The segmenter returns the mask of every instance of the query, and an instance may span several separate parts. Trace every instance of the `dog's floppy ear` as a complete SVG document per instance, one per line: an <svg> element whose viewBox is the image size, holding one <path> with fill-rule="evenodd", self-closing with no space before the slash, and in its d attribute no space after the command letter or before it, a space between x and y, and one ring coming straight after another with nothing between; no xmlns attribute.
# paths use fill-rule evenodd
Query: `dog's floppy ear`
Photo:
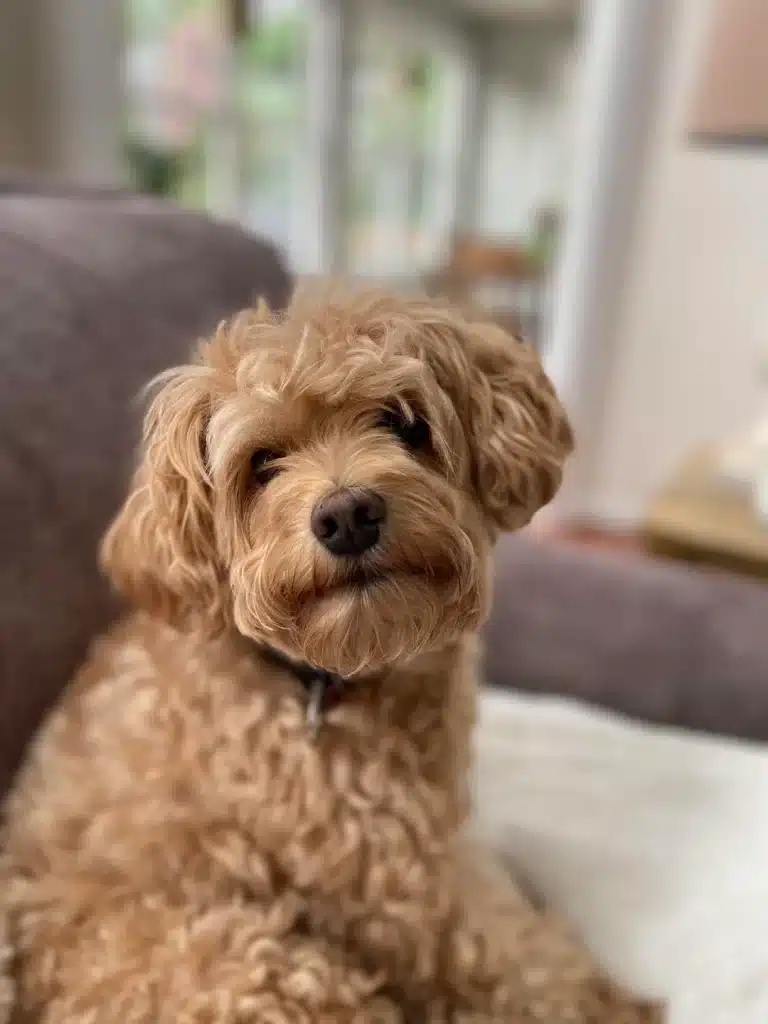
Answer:
<svg viewBox="0 0 768 1024"><path fill-rule="evenodd" d="M101 549L102 565L122 594L137 606L181 628L220 623L226 592L219 573L214 533L211 493L205 459L205 432L211 401L210 385L204 367L187 367L169 374L150 406L145 421L141 456L128 497L106 535Z"/></svg>
<svg viewBox="0 0 768 1024"><path fill-rule="evenodd" d="M526 524L539 509L553 498L560 485L564 461L573 448L573 435L565 413L534 349L491 324L469 322L466 327L467 352L471 365L468 399L469 412L467 425L472 451L475 488L490 520L501 530L516 529Z"/></svg>

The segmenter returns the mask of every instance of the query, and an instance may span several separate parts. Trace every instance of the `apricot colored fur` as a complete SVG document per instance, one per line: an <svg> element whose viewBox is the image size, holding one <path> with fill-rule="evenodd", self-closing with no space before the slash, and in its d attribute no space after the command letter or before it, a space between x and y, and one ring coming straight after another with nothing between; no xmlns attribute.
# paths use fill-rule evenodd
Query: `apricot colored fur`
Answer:
<svg viewBox="0 0 768 1024"><path fill-rule="evenodd" d="M41 731L7 806L5 909L12 924L18 1009L23 1019L53 1024L384 1024L397 1021L634 1024L659 1019L604 979L563 923L530 907L508 876L466 838L471 737L478 677L477 633L488 611L491 551L498 530L521 527L556 492L572 439L567 421L534 352L474 315L423 301L330 292L298 295L282 317L259 307L222 326L191 365L165 375L147 417L142 453L129 496L103 543L103 564L136 611L100 641ZM311 534L308 517L315 502L339 486L373 488L387 500L388 517L381 543L362 560L371 582L350 578L348 562L328 554ZM306 695L292 674L259 653L261 643L352 680L313 742L306 727ZM380 423L382 408L429 422L429 443L413 452ZM250 461L257 449L275 453L267 472Z"/></svg>

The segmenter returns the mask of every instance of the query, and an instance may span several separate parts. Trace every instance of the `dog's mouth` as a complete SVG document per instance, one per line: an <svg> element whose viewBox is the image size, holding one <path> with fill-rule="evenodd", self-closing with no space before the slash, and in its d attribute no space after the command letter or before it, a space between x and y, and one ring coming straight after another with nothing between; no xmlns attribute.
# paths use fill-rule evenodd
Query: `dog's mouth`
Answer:
<svg viewBox="0 0 768 1024"><path fill-rule="evenodd" d="M389 582L411 581L420 580L434 584L446 581L447 572L438 567L408 566L388 567L373 565L355 565L339 576L329 589L337 590L366 591Z"/></svg>
<svg viewBox="0 0 768 1024"><path fill-rule="evenodd" d="M378 567L356 566L345 574L339 584L340 586L355 589L366 589L381 583L390 578L392 574Z"/></svg>

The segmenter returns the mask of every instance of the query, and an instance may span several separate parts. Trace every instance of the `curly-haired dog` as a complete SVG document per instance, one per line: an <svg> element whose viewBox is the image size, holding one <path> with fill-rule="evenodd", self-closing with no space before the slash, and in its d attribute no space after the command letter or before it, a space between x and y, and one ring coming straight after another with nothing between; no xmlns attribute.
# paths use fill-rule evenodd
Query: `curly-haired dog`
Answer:
<svg viewBox="0 0 768 1024"><path fill-rule="evenodd" d="M529 1021L631 1024L656 1018L605 982L560 923L529 908L508 878L465 843L470 739L478 671L476 634L488 609L490 554L497 531L522 526L555 493L571 442L569 426L534 353L489 324L434 304L368 295L335 299L296 300L282 318L261 309L242 314L204 345L197 363L167 375L148 413L142 458L129 496L105 540L104 565L139 612L102 640L40 735L9 804L5 842L11 868L6 900L13 918L20 1008L45 1024L246 1024L250 1022Z"/></svg>

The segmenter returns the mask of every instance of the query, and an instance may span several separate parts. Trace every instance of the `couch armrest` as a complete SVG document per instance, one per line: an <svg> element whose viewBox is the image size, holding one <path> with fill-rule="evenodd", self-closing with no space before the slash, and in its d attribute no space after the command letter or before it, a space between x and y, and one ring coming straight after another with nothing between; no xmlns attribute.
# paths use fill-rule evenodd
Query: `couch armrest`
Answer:
<svg viewBox="0 0 768 1024"><path fill-rule="evenodd" d="M0 687L0 795L30 733L82 657L87 642L114 612L106 585L97 572L96 555L100 535L121 502L131 464L141 416L135 400L140 389L156 372L185 360L195 340L227 316L263 295L278 309L287 299L290 281L273 247L235 228L144 198L89 193L24 195L19 187L0 195Z"/></svg>
<svg viewBox="0 0 768 1024"><path fill-rule="evenodd" d="M768 740L768 585L675 564L594 552L521 537L505 538L498 548L495 604L486 634L486 675L492 685L577 698L648 721L752 739Z"/></svg>

